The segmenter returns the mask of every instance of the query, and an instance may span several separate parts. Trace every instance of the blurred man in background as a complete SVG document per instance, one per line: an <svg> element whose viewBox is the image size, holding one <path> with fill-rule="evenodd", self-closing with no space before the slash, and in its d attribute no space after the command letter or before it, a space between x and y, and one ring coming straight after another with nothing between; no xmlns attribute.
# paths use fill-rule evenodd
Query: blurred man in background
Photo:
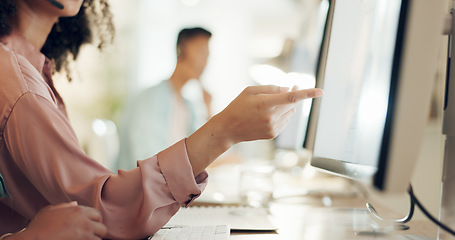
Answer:
<svg viewBox="0 0 455 240"><path fill-rule="evenodd" d="M209 53L209 41L212 34L203 28L197 28L184 29L180 31L177 41L177 64L171 77L155 86L148 88L133 100L127 108L125 116L120 127L120 147L119 160L117 165L119 169L129 170L136 167L136 161L144 159L155 154L183 138L188 136L201 126L211 115L211 96L202 86L200 78L207 64ZM182 91L190 80L199 83L198 92L204 104L197 104L184 97Z"/></svg>

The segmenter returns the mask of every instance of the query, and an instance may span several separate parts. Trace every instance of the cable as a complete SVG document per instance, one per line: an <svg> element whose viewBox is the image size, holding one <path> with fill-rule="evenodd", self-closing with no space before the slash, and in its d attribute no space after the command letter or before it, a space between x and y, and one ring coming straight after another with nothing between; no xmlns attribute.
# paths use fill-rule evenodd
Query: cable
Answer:
<svg viewBox="0 0 455 240"><path fill-rule="evenodd" d="M411 197L414 201L415 203L424 214L427 217L434 223L444 230L451 234L455 236L455 231L450 228L446 225L437 220L436 218L432 216L420 202L414 194L413 191L412 186L410 186L409 191L409 193Z"/></svg>
<svg viewBox="0 0 455 240"><path fill-rule="evenodd" d="M434 216L431 215L421 203L415 195L413 191L412 187L410 184L409 191L410 198L411 200L411 204L410 211L407 216L402 219L396 220L393 221L396 223L402 223L400 224L406 223L411 220L412 217L414 212L414 205L418 205L417 206L424 214L427 217L435 224L447 232L454 236L455 236L455 231L451 229L451 228L437 220ZM374 208L370 203L367 203L367 208L370 212L373 215L377 218L383 221L386 221L380 217Z"/></svg>

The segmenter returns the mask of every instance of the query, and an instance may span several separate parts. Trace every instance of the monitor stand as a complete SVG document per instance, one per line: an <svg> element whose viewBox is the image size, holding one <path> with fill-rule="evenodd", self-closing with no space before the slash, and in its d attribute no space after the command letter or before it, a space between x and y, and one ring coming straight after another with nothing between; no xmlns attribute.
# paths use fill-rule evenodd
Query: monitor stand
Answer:
<svg viewBox="0 0 455 240"><path fill-rule="evenodd" d="M410 228L404 224L408 223L412 218L414 213L415 207L415 200L413 196L412 189L412 187L410 187L410 209L408 213L408 215L401 219L393 220L387 220L380 217L378 213L371 203L367 203L366 206L369 212L377 219L383 222L388 222L394 225L394 229L399 230L407 230Z"/></svg>

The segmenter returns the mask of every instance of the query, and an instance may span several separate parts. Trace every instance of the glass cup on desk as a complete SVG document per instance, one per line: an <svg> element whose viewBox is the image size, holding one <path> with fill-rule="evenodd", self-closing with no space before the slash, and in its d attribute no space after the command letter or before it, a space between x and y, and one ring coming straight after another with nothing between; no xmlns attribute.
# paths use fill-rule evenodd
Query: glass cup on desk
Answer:
<svg viewBox="0 0 455 240"><path fill-rule="evenodd" d="M239 193L241 201L244 206L258 207L268 207L270 203L273 199L273 178L274 168L271 166L256 166L254 167L250 167L242 170L240 175L239 188Z"/></svg>

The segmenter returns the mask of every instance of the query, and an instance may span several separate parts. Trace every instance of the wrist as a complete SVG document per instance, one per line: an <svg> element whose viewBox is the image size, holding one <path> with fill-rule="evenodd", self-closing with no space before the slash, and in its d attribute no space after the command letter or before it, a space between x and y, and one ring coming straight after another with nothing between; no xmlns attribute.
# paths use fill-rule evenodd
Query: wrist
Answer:
<svg viewBox="0 0 455 240"><path fill-rule="evenodd" d="M209 129L210 129L210 137L213 144L221 148L223 152L227 150L239 142L234 136L233 131L228 127L232 125L228 123L230 121L219 114L217 114L210 119L207 124Z"/></svg>
<svg viewBox="0 0 455 240"><path fill-rule="evenodd" d="M194 175L197 176L201 172L218 157L236 143L231 137L231 135L228 130L226 130L224 121L218 114L212 118L203 126L186 139L186 143L189 160L192 166Z"/></svg>

